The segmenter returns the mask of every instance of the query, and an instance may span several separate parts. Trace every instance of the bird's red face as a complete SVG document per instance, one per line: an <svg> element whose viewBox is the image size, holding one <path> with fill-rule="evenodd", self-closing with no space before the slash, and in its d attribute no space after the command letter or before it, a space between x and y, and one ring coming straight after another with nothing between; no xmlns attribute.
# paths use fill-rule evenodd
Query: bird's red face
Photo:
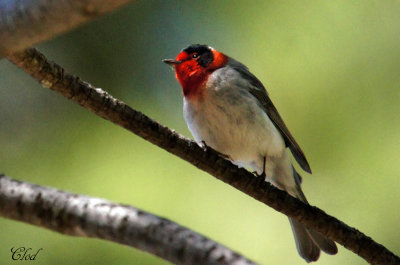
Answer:
<svg viewBox="0 0 400 265"><path fill-rule="evenodd" d="M187 98L197 98L201 97L203 88L210 74L217 69L225 66L228 60L227 56L206 45L192 45L180 52L175 60L168 59L163 61L175 68L176 76L182 87L184 96Z"/></svg>

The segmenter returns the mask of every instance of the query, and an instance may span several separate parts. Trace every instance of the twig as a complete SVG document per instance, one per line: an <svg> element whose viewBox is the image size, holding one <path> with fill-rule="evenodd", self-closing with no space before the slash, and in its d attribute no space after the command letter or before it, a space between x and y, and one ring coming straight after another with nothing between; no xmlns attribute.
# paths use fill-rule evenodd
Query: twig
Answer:
<svg viewBox="0 0 400 265"><path fill-rule="evenodd" d="M55 1L49 0L26 0L12 1L0 0L0 59L10 53L19 51L51 38L61 33L76 27L106 13L114 10L122 5L130 1L128 0L59 0Z"/></svg>
<svg viewBox="0 0 400 265"><path fill-rule="evenodd" d="M134 247L158 256L175 264L196 265L200 264L219 265L257 265L251 261L237 253L197 233L166 219L147 213L142 210L129 206L113 203L103 199L79 195L46 187L39 186L24 182L15 181L0 174L0 215L5 217L39 226L68 235L83 237L91 237L103 239Z"/></svg>
<svg viewBox="0 0 400 265"><path fill-rule="evenodd" d="M327 236L360 256L370 263L386 265L393 264L400 264L400 258L395 255L387 249L356 229L327 214L318 208L305 204L273 186L243 169L237 167L210 148L204 150L193 141L189 140L172 130L160 124L116 99L101 89L96 88L74 76L67 73L58 65L49 61L35 49L28 50L9 56L9 60L29 74L45 86L74 101L98 115L121 126L160 147L174 154L252 197L282 213Z"/></svg>

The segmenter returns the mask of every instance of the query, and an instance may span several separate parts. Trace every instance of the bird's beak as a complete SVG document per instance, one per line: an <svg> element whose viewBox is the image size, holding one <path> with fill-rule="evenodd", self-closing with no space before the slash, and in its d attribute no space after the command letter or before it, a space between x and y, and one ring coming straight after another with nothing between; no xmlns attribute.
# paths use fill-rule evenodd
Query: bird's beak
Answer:
<svg viewBox="0 0 400 265"><path fill-rule="evenodd" d="M172 59L164 59L163 62L171 66L174 66L179 64L183 62L181 61L180 61Z"/></svg>

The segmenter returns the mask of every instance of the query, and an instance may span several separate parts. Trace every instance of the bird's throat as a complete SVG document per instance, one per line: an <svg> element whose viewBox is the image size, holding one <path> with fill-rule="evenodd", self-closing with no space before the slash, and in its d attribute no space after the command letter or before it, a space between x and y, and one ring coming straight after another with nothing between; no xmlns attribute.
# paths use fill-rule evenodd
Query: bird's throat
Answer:
<svg viewBox="0 0 400 265"><path fill-rule="evenodd" d="M203 88L207 80L210 73L205 70L201 68L188 66L189 67L177 67L176 72L176 76L182 87L184 96L187 98L197 98L201 97Z"/></svg>
<svg viewBox="0 0 400 265"><path fill-rule="evenodd" d="M183 91L183 95L187 98L197 98L201 97L203 89L206 79L201 78L195 79L187 81L189 82L181 83Z"/></svg>

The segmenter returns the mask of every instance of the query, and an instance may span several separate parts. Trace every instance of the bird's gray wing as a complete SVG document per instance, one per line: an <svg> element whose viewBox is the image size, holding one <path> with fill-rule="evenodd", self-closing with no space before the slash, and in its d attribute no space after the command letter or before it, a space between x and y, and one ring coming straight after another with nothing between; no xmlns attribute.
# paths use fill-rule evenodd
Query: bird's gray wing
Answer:
<svg viewBox="0 0 400 265"><path fill-rule="evenodd" d="M233 68L240 73L242 77L249 81L251 85L249 86L250 92L260 103L264 110L280 132L284 139L287 147L290 149L294 157L299 164L305 172L311 173L311 169L303 152L288 129L268 95L266 90L262 83L249 71L247 67L242 64L231 58L230 59L228 64Z"/></svg>

